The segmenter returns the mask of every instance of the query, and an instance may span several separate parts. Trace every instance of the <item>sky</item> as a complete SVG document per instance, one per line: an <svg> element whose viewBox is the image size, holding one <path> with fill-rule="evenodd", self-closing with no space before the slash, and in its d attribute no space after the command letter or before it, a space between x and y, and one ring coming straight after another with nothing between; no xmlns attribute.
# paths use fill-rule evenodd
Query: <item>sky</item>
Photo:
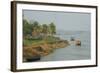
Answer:
<svg viewBox="0 0 100 73"><path fill-rule="evenodd" d="M47 11L43 11L29 10L23 10L23 18L26 19L31 22L37 21L41 24L50 24L52 22L56 25L56 29L58 30L71 31L90 31L91 23L91 14L87 13L82 13L68 12L61 12Z"/></svg>

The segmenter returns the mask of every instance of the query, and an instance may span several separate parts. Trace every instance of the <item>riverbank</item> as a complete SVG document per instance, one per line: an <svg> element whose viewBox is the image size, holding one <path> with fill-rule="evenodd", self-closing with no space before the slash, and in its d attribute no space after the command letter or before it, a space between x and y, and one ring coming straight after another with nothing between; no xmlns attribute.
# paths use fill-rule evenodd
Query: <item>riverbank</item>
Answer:
<svg viewBox="0 0 100 73"><path fill-rule="evenodd" d="M34 43L28 46L24 46L23 49L23 58L25 62L27 58L33 58L37 56L39 57L40 55L40 57L48 55L54 52L56 48L57 49L67 47L69 44L70 43L66 40L62 40L61 39L51 42L47 40L44 42L44 40L38 41L38 44ZM41 43L40 44L40 42L41 42Z"/></svg>

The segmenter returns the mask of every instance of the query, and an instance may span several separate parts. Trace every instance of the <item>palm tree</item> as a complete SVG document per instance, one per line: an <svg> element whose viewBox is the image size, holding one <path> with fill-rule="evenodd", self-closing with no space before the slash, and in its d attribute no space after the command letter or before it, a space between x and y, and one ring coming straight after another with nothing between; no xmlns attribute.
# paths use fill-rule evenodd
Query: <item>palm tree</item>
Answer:
<svg viewBox="0 0 100 73"><path fill-rule="evenodd" d="M31 28L32 25L27 21L29 20L23 19L23 35L25 36L30 35L32 31L32 26Z"/></svg>
<svg viewBox="0 0 100 73"><path fill-rule="evenodd" d="M56 32L56 27L53 22L49 24L49 30L51 35L55 34Z"/></svg>
<svg viewBox="0 0 100 73"><path fill-rule="evenodd" d="M42 32L45 38L46 36L47 38L48 30L48 26L45 24L43 24L42 27Z"/></svg>
<svg viewBox="0 0 100 73"><path fill-rule="evenodd" d="M40 25L38 25L38 32L41 33L42 31L42 26Z"/></svg>
<svg viewBox="0 0 100 73"><path fill-rule="evenodd" d="M36 20L33 24L33 27L32 36L37 36L38 35L39 25L39 24Z"/></svg>

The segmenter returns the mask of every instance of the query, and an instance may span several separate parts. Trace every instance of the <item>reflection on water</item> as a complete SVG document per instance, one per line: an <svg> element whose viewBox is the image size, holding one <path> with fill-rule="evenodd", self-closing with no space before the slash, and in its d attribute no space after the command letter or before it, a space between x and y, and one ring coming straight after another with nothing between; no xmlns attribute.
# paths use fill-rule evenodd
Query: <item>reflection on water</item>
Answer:
<svg viewBox="0 0 100 73"><path fill-rule="evenodd" d="M91 57L91 51L90 47L91 49L90 44L90 32L85 31L83 32L74 32L70 34L69 35L70 32L65 33L67 34L61 34L63 35L59 34L58 34L54 36L58 36L65 40L67 40L72 44L64 48L56 49L53 53L46 56L42 57L40 61L54 61L69 60L77 60L90 59ZM81 40L81 46L76 46L76 45L71 43L70 39L72 38L70 37L75 37L73 38Z"/></svg>

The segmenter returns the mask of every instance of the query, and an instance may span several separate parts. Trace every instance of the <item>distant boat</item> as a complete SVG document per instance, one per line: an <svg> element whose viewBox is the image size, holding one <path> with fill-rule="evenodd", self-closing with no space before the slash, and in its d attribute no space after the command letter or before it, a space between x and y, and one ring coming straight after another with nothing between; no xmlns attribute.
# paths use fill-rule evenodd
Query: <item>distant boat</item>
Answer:
<svg viewBox="0 0 100 73"><path fill-rule="evenodd" d="M75 41L74 37L71 37L71 41Z"/></svg>
<svg viewBox="0 0 100 73"><path fill-rule="evenodd" d="M76 46L81 46L81 41L79 40L74 41L76 42Z"/></svg>

